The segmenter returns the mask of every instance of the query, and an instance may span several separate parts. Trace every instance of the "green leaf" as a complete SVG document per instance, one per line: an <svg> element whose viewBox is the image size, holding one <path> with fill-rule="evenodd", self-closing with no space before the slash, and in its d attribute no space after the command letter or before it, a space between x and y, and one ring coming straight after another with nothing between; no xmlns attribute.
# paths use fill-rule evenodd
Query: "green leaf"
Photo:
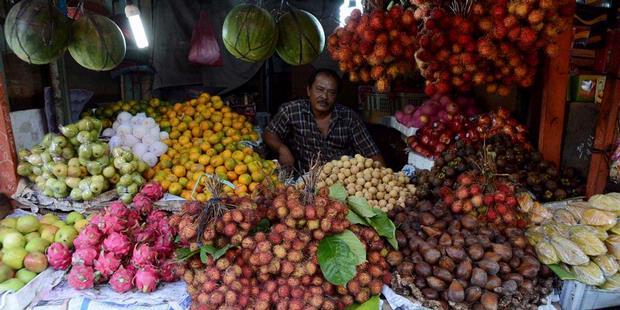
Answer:
<svg viewBox="0 0 620 310"><path fill-rule="evenodd" d="M181 235L177 235L174 240L174 243L179 243L181 241L180 236Z"/></svg>
<svg viewBox="0 0 620 310"><path fill-rule="evenodd" d="M554 264L550 265L546 265L562 280L576 280L576 276L571 272L562 267L560 264Z"/></svg>
<svg viewBox="0 0 620 310"><path fill-rule="evenodd" d="M182 261L187 259L191 257L199 252L199 250L191 251L190 249L186 248L178 248L175 253L177 260Z"/></svg>
<svg viewBox="0 0 620 310"><path fill-rule="evenodd" d="M365 198L356 196L350 196L347 200L349 206L351 210L352 210L360 216L365 218L369 218L375 216L375 211L374 213L373 209Z"/></svg>
<svg viewBox="0 0 620 310"><path fill-rule="evenodd" d="M347 199L347 192L343 185L341 183L337 183L329 187L329 198L345 203Z"/></svg>
<svg viewBox="0 0 620 310"><path fill-rule="evenodd" d="M356 214L353 210L349 210L349 211L347 214L347 220L353 224L358 224L366 226L370 226L366 219L363 218Z"/></svg>
<svg viewBox="0 0 620 310"><path fill-rule="evenodd" d="M207 254L209 254L214 258L212 259L216 260L225 255L228 250L229 249L235 247L234 245L228 244L227 245L219 249L218 249L211 245L203 245L200 249L201 260L203 263L207 263Z"/></svg>
<svg viewBox="0 0 620 310"><path fill-rule="evenodd" d="M354 304L345 308L345 310L375 310L379 309L380 303L380 299L379 295L375 295L362 304Z"/></svg>
<svg viewBox="0 0 620 310"><path fill-rule="evenodd" d="M320 268L326 280L335 285L345 285L356 275L356 266L366 260L366 252L363 246L357 237L351 231L347 230L342 233L326 237L320 241L317 252L317 256Z"/></svg>
<svg viewBox="0 0 620 310"><path fill-rule="evenodd" d="M375 211L376 215L368 219L368 221L372 227L376 230L379 235L385 237L392 246L398 251L398 244L396 241L395 234L396 228L393 222L389 218L385 212L379 211Z"/></svg>
<svg viewBox="0 0 620 310"><path fill-rule="evenodd" d="M356 258L356 262L355 265L358 265L366 261L366 251L363 245L356 235L349 230L345 230L345 231L337 235L336 236L346 243L350 250L352 251Z"/></svg>
<svg viewBox="0 0 620 310"><path fill-rule="evenodd" d="M257 233L258 232L266 232L270 229L271 225L270 221L268 219L264 218L260 220L257 225L252 228L249 232L250 235L253 235Z"/></svg>

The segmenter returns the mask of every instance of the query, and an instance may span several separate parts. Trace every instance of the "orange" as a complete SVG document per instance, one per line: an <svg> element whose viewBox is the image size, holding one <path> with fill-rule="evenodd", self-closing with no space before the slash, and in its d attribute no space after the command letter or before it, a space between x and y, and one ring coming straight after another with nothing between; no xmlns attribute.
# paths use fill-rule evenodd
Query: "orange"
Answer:
<svg viewBox="0 0 620 310"><path fill-rule="evenodd" d="M210 156L203 154L204 155L200 155L198 159L198 162L203 165L208 165L210 161Z"/></svg>
<svg viewBox="0 0 620 310"><path fill-rule="evenodd" d="M202 131L200 127L195 127L191 129L192 136L197 137L201 137L202 135Z"/></svg>
<svg viewBox="0 0 620 310"><path fill-rule="evenodd" d="M165 191L169 190L168 189L171 184L169 181L165 180L162 181L158 183L163 187L161 188Z"/></svg>
<svg viewBox="0 0 620 310"><path fill-rule="evenodd" d="M193 200L191 196L191 191L187 190L188 191L183 191L181 195L181 197L187 200Z"/></svg>
<svg viewBox="0 0 620 310"><path fill-rule="evenodd" d="M225 127L223 127L222 123L216 122L213 126L213 130L217 132L223 131L221 130Z"/></svg>
<svg viewBox="0 0 620 310"><path fill-rule="evenodd" d="M221 156L225 159L231 159L232 157L232 152L229 150L225 150L219 155Z"/></svg>
<svg viewBox="0 0 620 310"><path fill-rule="evenodd" d="M255 171L254 173L253 171L251 175L253 180L260 183L261 182L263 181L265 177L263 173L259 171Z"/></svg>
<svg viewBox="0 0 620 310"><path fill-rule="evenodd" d="M231 171L228 171L226 174L227 179L230 181L237 180L238 176L235 172Z"/></svg>
<svg viewBox="0 0 620 310"><path fill-rule="evenodd" d="M202 202L206 202L208 200L206 195L203 193L200 193L196 194L196 200Z"/></svg>
<svg viewBox="0 0 620 310"><path fill-rule="evenodd" d="M240 174L238 179L239 183L246 185L250 185L252 182L252 178L249 174L243 173L245 174Z"/></svg>
<svg viewBox="0 0 620 310"><path fill-rule="evenodd" d="M235 192L237 195L241 195L247 193L248 189L246 185L242 184L239 184L235 190Z"/></svg>
<svg viewBox="0 0 620 310"><path fill-rule="evenodd" d="M254 192L259 184L260 183L254 182L252 182L248 187L249 191Z"/></svg>
<svg viewBox="0 0 620 310"><path fill-rule="evenodd" d="M243 152L239 150L237 150L232 153L232 158L239 162L242 162L244 160L245 156Z"/></svg>
<svg viewBox="0 0 620 310"><path fill-rule="evenodd" d="M211 157L210 164L215 167L217 167L223 165L224 161L224 159L220 156L219 155Z"/></svg>
<svg viewBox="0 0 620 310"><path fill-rule="evenodd" d="M205 173L210 174L214 174L214 171L216 169L212 166L210 165L205 168Z"/></svg>
<svg viewBox="0 0 620 310"><path fill-rule="evenodd" d="M200 147L203 152L207 152L210 148L211 150L211 145L207 142L202 142L200 145Z"/></svg>
<svg viewBox="0 0 620 310"><path fill-rule="evenodd" d="M190 191L193 190L195 183L196 182L189 182L185 185L185 189L190 190Z"/></svg>
<svg viewBox="0 0 620 310"><path fill-rule="evenodd" d="M178 165L173 167L173 171L174 175L178 177L182 177L186 175L186 171L187 172L185 167Z"/></svg>
<svg viewBox="0 0 620 310"><path fill-rule="evenodd" d="M216 152L222 152L224 149L224 145L219 143L217 144L212 148L214 148Z"/></svg>
<svg viewBox="0 0 620 310"><path fill-rule="evenodd" d="M242 150L244 154L248 155L252 155L253 153L253 149L250 147L244 147Z"/></svg>
<svg viewBox="0 0 620 310"><path fill-rule="evenodd" d="M237 164L235 160L231 158L229 158L224 161L224 166L225 166L227 170L232 171L234 170Z"/></svg>
<svg viewBox="0 0 620 310"><path fill-rule="evenodd" d="M226 168L227 167L221 166L217 166L219 167L216 167L214 172L216 173L214 174L221 175L226 175L228 171Z"/></svg>
<svg viewBox="0 0 620 310"><path fill-rule="evenodd" d="M235 173L239 174L240 175L246 173L248 169L246 165L244 164L237 164L234 168Z"/></svg>
<svg viewBox="0 0 620 310"><path fill-rule="evenodd" d="M195 173L196 172L200 172L204 170L204 165L199 163L195 163L191 165L190 171Z"/></svg>
<svg viewBox="0 0 620 310"><path fill-rule="evenodd" d="M180 177L178 183L182 186L186 186L189 182L190 181L186 178L184 177Z"/></svg>
<svg viewBox="0 0 620 310"><path fill-rule="evenodd" d="M174 195L178 195L181 194L182 188L182 186L178 183L175 182L175 183L170 184L169 191L170 193Z"/></svg>
<svg viewBox="0 0 620 310"><path fill-rule="evenodd" d="M198 152L192 151L189 155L189 160L195 162L197 162L200 156L200 152Z"/></svg>

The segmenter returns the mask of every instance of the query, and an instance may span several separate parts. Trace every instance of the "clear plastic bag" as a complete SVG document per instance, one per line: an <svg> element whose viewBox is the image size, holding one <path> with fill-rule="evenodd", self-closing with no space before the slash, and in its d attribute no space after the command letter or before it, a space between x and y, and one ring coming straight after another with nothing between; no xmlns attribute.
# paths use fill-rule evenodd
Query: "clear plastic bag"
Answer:
<svg viewBox="0 0 620 310"><path fill-rule="evenodd" d="M555 249L559 259L563 262L569 265L582 265L588 263L589 259L587 255L573 242L561 236L556 235L550 237L551 243Z"/></svg>
<svg viewBox="0 0 620 310"><path fill-rule="evenodd" d="M606 211L591 208L584 211L582 215L581 223L594 226L615 226L617 222L617 217L614 213Z"/></svg>
<svg viewBox="0 0 620 310"><path fill-rule="evenodd" d="M191 45L188 57L188 60L193 63L210 66L222 66L223 62L219 45L216 34L211 24L207 11L204 10L200 12L199 19L193 29L190 43Z"/></svg>
<svg viewBox="0 0 620 310"><path fill-rule="evenodd" d="M576 277L577 281L590 285L596 286L601 285L605 283L605 278L601 269L594 262L590 262L590 263L582 265L574 266L573 265L572 270Z"/></svg>
<svg viewBox="0 0 620 310"><path fill-rule="evenodd" d="M612 235L604 241L608 249L608 253L612 255L618 260L620 260L620 235Z"/></svg>
<svg viewBox="0 0 620 310"><path fill-rule="evenodd" d="M609 255L603 255L592 258L592 259L600 268L602 270L605 277L609 277L617 273L619 268L619 266L617 261L613 256Z"/></svg>
<svg viewBox="0 0 620 310"><path fill-rule="evenodd" d="M616 273L616 274L609 277L607 277L606 281L602 286L601 284L600 288L608 290L620 290L620 273Z"/></svg>
<svg viewBox="0 0 620 310"><path fill-rule="evenodd" d="M549 265L559 263L560 261L553 245L549 241L545 240L542 240L535 245L535 249L538 259L541 263Z"/></svg>
<svg viewBox="0 0 620 310"><path fill-rule="evenodd" d="M607 249L604 243L593 233L587 229L581 227L576 228L571 230L570 239L572 241L579 246L579 247L586 255L593 256L603 255L603 254L607 253Z"/></svg>

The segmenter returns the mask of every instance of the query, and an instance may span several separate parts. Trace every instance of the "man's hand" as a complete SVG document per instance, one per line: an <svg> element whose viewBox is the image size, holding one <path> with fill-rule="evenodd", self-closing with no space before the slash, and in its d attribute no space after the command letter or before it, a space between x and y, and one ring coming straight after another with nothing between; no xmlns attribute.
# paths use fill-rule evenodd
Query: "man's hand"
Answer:
<svg viewBox="0 0 620 310"><path fill-rule="evenodd" d="M281 145L278 151L279 155L279 162L282 167L294 167L294 163L295 161L294 157L288 147L284 145Z"/></svg>

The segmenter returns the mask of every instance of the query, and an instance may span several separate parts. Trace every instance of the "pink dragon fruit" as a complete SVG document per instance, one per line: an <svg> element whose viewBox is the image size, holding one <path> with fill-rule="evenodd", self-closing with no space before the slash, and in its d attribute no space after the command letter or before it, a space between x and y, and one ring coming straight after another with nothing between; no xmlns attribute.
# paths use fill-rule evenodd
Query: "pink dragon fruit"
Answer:
<svg viewBox="0 0 620 310"><path fill-rule="evenodd" d="M93 216L90 221L90 224L95 226L101 231L105 226L104 220L103 219L104 213L101 212L94 215Z"/></svg>
<svg viewBox="0 0 620 310"><path fill-rule="evenodd" d="M157 237L157 239L155 242L153 247L154 251L158 254L158 258L160 258L160 259L169 257L173 250L173 240L174 236L172 235L166 235L162 234Z"/></svg>
<svg viewBox="0 0 620 310"><path fill-rule="evenodd" d="M50 266L57 270L66 270L70 266L71 262L71 253L68 247L61 243L55 242L50 245L47 250L47 256L48 262Z"/></svg>
<svg viewBox="0 0 620 310"><path fill-rule="evenodd" d="M156 240L157 233L155 229L154 229L150 226L144 226L146 227L141 227L136 229L133 233L133 237L136 243L148 243L152 242Z"/></svg>
<svg viewBox="0 0 620 310"><path fill-rule="evenodd" d="M140 215L138 211L134 209L130 209L127 216L127 228L131 230L139 226L140 224L141 219Z"/></svg>
<svg viewBox="0 0 620 310"><path fill-rule="evenodd" d="M106 238L103 242L103 247L105 251L110 252L119 257L123 257L124 255L128 254L131 249L131 244L128 238L124 234L116 232L111 232Z"/></svg>
<svg viewBox="0 0 620 310"><path fill-rule="evenodd" d="M127 217L129 210L121 201L116 201L112 203L106 208L106 213L114 216L123 218Z"/></svg>
<svg viewBox="0 0 620 310"><path fill-rule="evenodd" d="M145 194L139 193L133 198L133 206L140 214L145 215L146 215L152 212L153 208L151 200Z"/></svg>
<svg viewBox="0 0 620 310"><path fill-rule="evenodd" d="M155 210L148 215L146 222L150 224L151 223L160 223L158 222L162 219L166 219L167 222L167 215L164 211L160 210Z"/></svg>
<svg viewBox="0 0 620 310"><path fill-rule="evenodd" d="M129 269L125 269L122 265L114 273L110 278L109 283L113 290L117 292L122 293L129 291L133 288L133 280L135 272Z"/></svg>
<svg viewBox="0 0 620 310"><path fill-rule="evenodd" d="M82 289L88 289L94 287L94 273L93 268L88 266L82 265L73 266L71 270L67 276L68 284L75 289L81 290Z"/></svg>
<svg viewBox="0 0 620 310"><path fill-rule="evenodd" d="M152 183L148 183L142 187L141 193L145 195L152 201L156 201L160 200L163 196L163 191L162 187L158 184L154 182L150 182Z"/></svg>
<svg viewBox="0 0 620 310"><path fill-rule="evenodd" d="M146 266L139 269L136 273L134 278L134 282L137 289L145 293L154 291L159 281L158 274L157 270L152 266Z"/></svg>
<svg viewBox="0 0 620 310"><path fill-rule="evenodd" d="M125 217L118 217L114 215L110 214L105 214L103 217L104 224L102 229L101 229L105 234L109 234L113 232L120 232L124 231L127 227L127 218Z"/></svg>
<svg viewBox="0 0 620 310"><path fill-rule="evenodd" d="M174 282L178 280L179 278L176 273L176 270L178 266L177 262L171 259L170 259L161 264L159 272L159 276L163 282Z"/></svg>
<svg viewBox="0 0 620 310"><path fill-rule="evenodd" d="M101 233L96 225L90 224L81 231L76 239L74 239L74 247L77 249L93 247L98 247L101 241Z"/></svg>
<svg viewBox="0 0 620 310"><path fill-rule="evenodd" d="M132 256L131 262L138 266L144 266L151 265L155 262L158 253L153 250L149 245L145 244L141 244L135 247Z"/></svg>
<svg viewBox="0 0 620 310"><path fill-rule="evenodd" d="M108 278L117 270L120 265L120 260L113 253L109 252L99 256L99 257L94 264L95 270L99 272L104 278Z"/></svg>
<svg viewBox="0 0 620 310"><path fill-rule="evenodd" d="M88 266L93 266L94 262L98 255L97 249L93 248L80 248L82 249L78 249L73 253L72 258L72 265L78 265L82 264Z"/></svg>

